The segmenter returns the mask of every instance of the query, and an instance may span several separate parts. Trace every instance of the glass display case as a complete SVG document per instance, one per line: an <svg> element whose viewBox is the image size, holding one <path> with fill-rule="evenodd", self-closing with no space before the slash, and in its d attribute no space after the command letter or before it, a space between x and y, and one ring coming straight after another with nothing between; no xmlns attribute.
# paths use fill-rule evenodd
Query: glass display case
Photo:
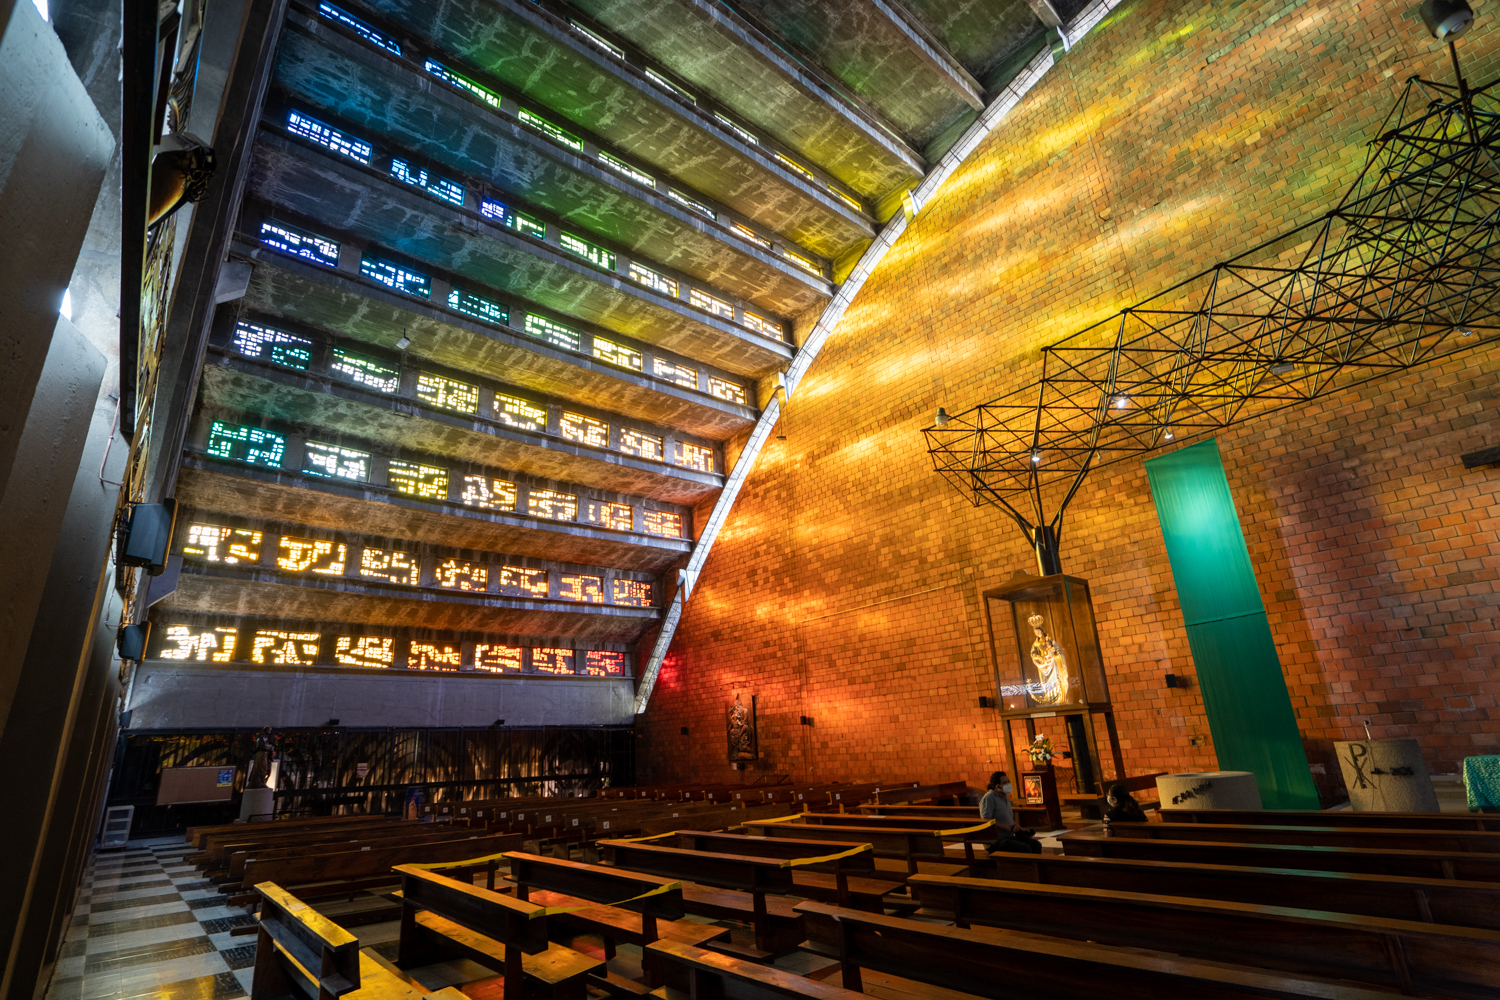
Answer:
<svg viewBox="0 0 1500 1000"><path fill-rule="evenodd" d="M1093 717L1102 716L1108 734L1115 776L1125 775L1107 685L1088 582L1062 574L1038 577L1018 573L1010 582L983 592L986 621L1011 773L1019 773L1010 726L1017 720L1025 723L1028 742L1036 736L1036 719L1060 717L1068 735L1078 795L1096 794L1102 773Z"/></svg>

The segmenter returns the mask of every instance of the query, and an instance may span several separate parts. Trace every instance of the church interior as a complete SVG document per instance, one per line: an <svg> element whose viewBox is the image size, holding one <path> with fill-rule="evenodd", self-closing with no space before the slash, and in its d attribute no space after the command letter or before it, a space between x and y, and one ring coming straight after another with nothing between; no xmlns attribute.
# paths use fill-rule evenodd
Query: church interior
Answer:
<svg viewBox="0 0 1500 1000"><path fill-rule="evenodd" d="M0 0L0 524L0 759L11 790L0 813L0 1000L447 1000L669 998L1500 998L1500 353L1500 5L1483 0L308 0Z"/></svg>

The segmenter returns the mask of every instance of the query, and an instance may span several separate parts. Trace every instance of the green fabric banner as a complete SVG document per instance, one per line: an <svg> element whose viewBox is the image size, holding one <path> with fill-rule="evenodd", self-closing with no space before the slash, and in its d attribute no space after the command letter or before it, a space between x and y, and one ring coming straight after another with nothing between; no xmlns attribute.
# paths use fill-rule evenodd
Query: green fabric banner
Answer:
<svg viewBox="0 0 1500 1000"><path fill-rule="evenodd" d="M1184 617L1190 647L1221 769L1251 771L1256 775L1263 803L1267 809L1316 809L1320 807L1287 688L1215 440L1209 440L1145 462L1146 469Z"/></svg>

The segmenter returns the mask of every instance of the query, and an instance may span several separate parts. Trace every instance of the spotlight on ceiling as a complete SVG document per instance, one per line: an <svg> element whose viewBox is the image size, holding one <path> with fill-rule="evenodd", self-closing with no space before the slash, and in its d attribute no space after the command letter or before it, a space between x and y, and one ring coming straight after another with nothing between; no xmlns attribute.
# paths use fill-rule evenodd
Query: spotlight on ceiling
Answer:
<svg viewBox="0 0 1500 1000"><path fill-rule="evenodd" d="M1475 336L1475 330L1464 328L1460 328L1458 331L1459 335L1464 338L1469 338Z"/></svg>
<svg viewBox="0 0 1500 1000"><path fill-rule="evenodd" d="M398 349L403 351L410 347L412 341L408 336L404 335L395 343Z"/></svg>
<svg viewBox="0 0 1500 1000"><path fill-rule="evenodd" d="M1033 452L1030 457L1031 463L1035 465L1040 463L1041 459L1041 456L1039 452Z"/></svg>
<svg viewBox="0 0 1500 1000"><path fill-rule="evenodd" d="M1423 0L1420 6L1420 14L1425 25L1434 38L1441 42L1448 42L1462 35L1472 24L1475 15L1469 3L1464 0Z"/></svg>
<svg viewBox="0 0 1500 1000"><path fill-rule="evenodd" d="M941 428L947 426L950 419L944 407L939 407L937 411L934 423L936 427Z"/></svg>
<svg viewBox="0 0 1500 1000"><path fill-rule="evenodd" d="M1288 362L1280 362L1269 366L1270 373L1278 375L1290 374L1296 370L1295 364Z"/></svg>
<svg viewBox="0 0 1500 1000"><path fill-rule="evenodd" d="M1170 429L1166 429L1164 432L1164 439L1169 441L1174 439L1174 432Z"/></svg>
<svg viewBox="0 0 1500 1000"><path fill-rule="evenodd" d="M1124 409L1128 407L1129 402L1128 397L1123 396L1113 397L1112 404L1113 408L1118 409Z"/></svg>

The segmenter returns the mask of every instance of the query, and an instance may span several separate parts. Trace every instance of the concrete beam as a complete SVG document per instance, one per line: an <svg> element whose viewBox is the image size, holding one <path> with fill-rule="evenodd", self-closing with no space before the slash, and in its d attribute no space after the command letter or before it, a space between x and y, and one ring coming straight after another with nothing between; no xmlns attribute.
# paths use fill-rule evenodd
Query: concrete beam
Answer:
<svg viewBox="0 0 1500 1000"><path fill-rule="evenodd" d="M636 374L547 344L520 331L521 317L513 310L511 328L492 327L437 309L427 303L361 282L349 276L240 244L257 261L244 306L260 317L305 326L395 352L397 340L404 334L412 339L410 355L600 409L611 409L631 418L671 426L711 440L722 440L741 430L755 411L642 374ZM705 375L712 374L740 382L729 372L681 359Z"/></svg>
<svg viewBox="0 0 1500 1000"><path fill-rule="evenodd" d="M984 106L979 83L911 15L894 0L868 0L909 48L933 70L943 82L967 104L976 111L982 110Z"/></svg>
<svg viewBox="0 0 1500 1000"><path fill-rule="evenodd" d="M631 643L662 617L656 608L625 608L445 591L439 595L424 591L261 570L247 572L184 563L177 591L154 607L153 617L166 621L174 612L262 618L282 623L310 622L320 629L327 623L361 624L564 639L580 641Z"/></svg>
<svg viewBox="0 0 1500 1000"><path fill-rule="evenodd" d="M579 213L606 227L648 232L654 213L700 229L718 240L728 236L726 229L681 208L666 195L666 186L680 186L692 197L707 195L738 215L826 258L870 234L870 217L778 163L761 148L744 144L717 124L686 120L683 115L575 55L566 68L585 74L590 86L564 82L549 92L561 118L588 133L590 122L604 133L598 142L584 133L585 152L581 157L516 125L512 117L472 101L402 61L380 54L315 23L304 32L288 32L278 56L277 85L285 94L342 117L351 124L469 175L483 178L564 216ZM602 140L606 150L652 173L661 184L655 193L601 167L596 158ZM622 218L613 224L600 208L618 200ZM637 221L633 200L648 210ZM572 102L560 98L572 89ZM903 168L893 179L909 176Z"/></svg>
<svg viewBox="0 0 1500 1000"><path fill-rule="evenodd" d="M127 708L132 714L132 730L192 728L198 730L261 727L317 727L336 717L343 725L361 727L486 727L502 717L508 726L629 725L634 687L631 680L582 677L500 676L402 671L369 671L344 668L245 669L243 665L183 664L151 660L139 668Z"/></svg>
<svg viewBox="0 0 1500 1000"><path fill-rule="evenodd" d="M200 387L201 405L189 447L198 452L207 440L207 422L213 419L252 423L282 432L304 431L315 439L364 444L373 452L389 455L407 452L522 473L538 479L576 483L602 490L690 506L721 488L724 477L567 441L547 441L490 421L389 400L371 391L309 379L295 373L241 371L223 357L205 367Z"/></svg>
<svg viewBox="0 0 1500 1000"><path fill-rule="evenodd" d="M610 531L591 526L478 509L455 502L429 503L398 493L283 471L231 467L190 454L184 460L176 498L185 506L178 520L193 519L217 522L230 517L294 522L328 530L341 530L352 524L369 533L426 544L438 544L657 573L689 555L692 541ZM627 503L634 498L598 493L595 497ZM589 494L567 484L553 484L561 490ZM686 521L691 512L681 509Z"/></svg>

